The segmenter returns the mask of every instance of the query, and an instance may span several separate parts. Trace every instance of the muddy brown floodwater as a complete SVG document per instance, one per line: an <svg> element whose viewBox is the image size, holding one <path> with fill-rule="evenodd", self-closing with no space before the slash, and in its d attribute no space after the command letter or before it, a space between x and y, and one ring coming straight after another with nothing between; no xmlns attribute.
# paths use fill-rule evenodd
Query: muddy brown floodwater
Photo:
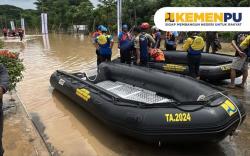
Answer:
<svg viewBox="0 0 250 156"><path fill-rule="evenodd" d="M48 40L44 37L37 37L36 39L30 40L24 43L7 43L7 48L14 49L21 52L20 56L24 59L26 70L24 73L24 80L17 86L18 94L22 102L25 106L36 126L46 142L49 149L54 155L77 156L132 156L142 155L143 156L159 156L163 155L180 156L250 156L250 127L249 116L244 123L241 127L239 134L231 139L227 138L218 144L191 145L187 142L180 145L166 145L162 147L155 145L150 145L139 142L125 136L119 134L109 128L100 122L90 114L58 92L53 90L50 85L49 80L50 75L57 69L69 71L82 71L95 70L96 62L95 50L89 37L66 35L56 35L50 34ZM250 85L244 90L239 89L229 90L232 94L238 96L245 106L248 112L250 111ZM224 44L222 45L228 48L230 45ZM249 78L247 83L250 84Z"/></svg>

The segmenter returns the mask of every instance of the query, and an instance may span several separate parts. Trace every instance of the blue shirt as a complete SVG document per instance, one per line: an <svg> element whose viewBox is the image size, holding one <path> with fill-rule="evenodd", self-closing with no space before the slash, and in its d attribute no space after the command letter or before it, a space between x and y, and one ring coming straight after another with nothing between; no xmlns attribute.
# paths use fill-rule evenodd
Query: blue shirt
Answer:
<svg viewBox="0 0 250 156"><path fill-rule="evenodd" d="M130 50L130 47L134 45L131 45L131 42L132 38L129 32L125 33L126 32L120 32L118 36L118 37L119 42L118 47L123 50L127 49L125 50Z"/></svg>
<svg viewBox="0 0 250 156"><path fill-rule="evenodd" d="M99 52L101 56L107 56L112 55L112 51L110 45L111 47L111 41L112 43L113 39L111 35L104 35L106 37L107 41L105 44L100 44L98 41L99 37L102 36L101 34L100 36L98 36L95 40L95 41L99 46Z"/></svg>

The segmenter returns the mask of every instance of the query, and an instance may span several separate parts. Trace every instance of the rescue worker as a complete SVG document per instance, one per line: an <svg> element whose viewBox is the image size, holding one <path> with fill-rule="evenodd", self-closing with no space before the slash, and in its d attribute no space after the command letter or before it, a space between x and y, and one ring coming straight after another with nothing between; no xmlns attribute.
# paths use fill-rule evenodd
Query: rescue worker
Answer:
<svg viewBox="0 0 250 156"><path fill-rule="evenodd" d="M2 107L3 103L3 94L6 93L8 86L9 77L8 79L8 73L5 67L1 64L0 65L0 156L3 156L4 151L3 148L2 140L3 126L3 111Z"/></svg>
<svg viewBox="0 0 250 156"><path fill-rule="evenodd" d="M233 60L231 67L231 84L227 87L231 88L235 88L235 84L236 70L241 71L242 71L243 74L242 83L238 85L236 85L244 89L244 84L245 86L246 82L248 75L248 64L247 59L249 56L249 38L250 32L240 32L236 34L235 35L232 41L232 45L236 51L235 56L235 57Z"/></svg>
<svg viewBox="0 0 250 156"><path fill-rule="evenodd" d="M123 26L122 24L122 32L120 32L118 36L119 44L118 46L120 50L120 58L121 63L124 63L131 64L131 58L133 46L132 36L131 35L128 31L128 25L124 24Z"/></svg>
<svg viewBox="0 0 250 156"><path fill-rule="evenodd" d="M134 64L136 64L136 55L137 57L135 46L135 37L136 39L137 35L138 37L141 32L141 30L139 26L135 26L137 27L134 27L132 37L133 35L133 42L134 48L133 46L134 49L132 53L132 58L135 58L135 60Z"/></svg>
<svg viewBox="0 0 250 156"><path fill-rule="evenodd" d="M189 36L191 36L184 42L183 49L183 50L188 52L187 55L188 65L189 69L189 73L191 77L198 79L200 79L199 72L201 56L201 54L204 48L205 44L203 38L200 36L197 35L199 34L195 32L191 32Z"/></svg>
<svg viewBox="0 0 250 156"><path fill-rule="evenodd" d="M100 58L100 63L103 62L107 61L111 61L112 50L113 46L113 39L111 35L107 35L107 31L108 31L106 27L103 26L99 29L101 29L102 34L97 37L95 41L96 48L98 49Z"/></svg>
<svg viewBox="0 0 250 156"><path fill-rule="evenodd" d="M216 47L216 42L218 42L218 33L216 32L206 32L206 52L209 53L210 45L212 49L212 53L217 53L215 52L219 49L217 48Z"/></svg>
<svg viewBox="0 0 250 156"><path fill-rule="evenodd" d="M136 50L136 63L137 65L146 66L148 62L149 57L149 53L150 49L155 43L155 41L152 36L147 33L147 32L150 27L151 26L147 23L145 22L140 25L141 33L138 34L135 39L134 43L134 47Z"/></svg>
<svg viewBox="0 0 250 156"><path fill-rule="evenodd" d="M152 35L156 43L154 43L156 44L152 46L155 48L159 48L158 49L160 48L161 38L161 33L159 29L160 28L158 28L155 26L154 26L150 29L152 29Z"/></svg>
<svg viewBox="0 0 250 156"><path fill-rule="evenodd" d="M103 27L101 24L100 26L96 26L96 30L92 35L92 42L95 46L96 42L95 41L97 37L101 35L102 34L101 31L102 26ZM97 61L97 66L101 63L100 60L99 49L96 49Z"/></svg>
<svg viewBox="0 0 250 156"><path fill-rule="evenodd" d="M21 41L23 40L24 32L20 27L18 30L18 34L20 38L20 42Z"/></svg>
<svg viewBox="0 0 250 156"><path fill-rule="evenodd" d="M165 41L165 46L166 50L176 50L177 44L178 32L174 31L168 31L166 32Z"/></svg>

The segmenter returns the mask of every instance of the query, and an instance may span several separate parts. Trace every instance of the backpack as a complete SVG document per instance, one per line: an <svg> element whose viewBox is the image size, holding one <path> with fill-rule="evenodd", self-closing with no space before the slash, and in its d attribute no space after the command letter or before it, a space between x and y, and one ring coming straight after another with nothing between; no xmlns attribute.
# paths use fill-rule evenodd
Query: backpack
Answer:
<svg viewBox="0 0 250 156"><path fill-rule="evenodd" d="M140 51L140 56L141 60L147 60L148 58L148 47L149 43L148 39L145 34L143 34L139 36Z"/></svg>
<svg viewBox="0 0 250 156"><path fill-rule="evenodd" d="M101 35L97 37L97 41L99 45L100 49L99 48L100 55L104 56L111 55L112 52L110 46L110 36L108 35Z"/></svg>
<svg viewBox="0 0 250 156"><path fill-rule="evenodd" d="M99 35L97 38L97 41L99 45L103 45L107 44L108 41L108 37L106 35L102 34L103 35Z"/></svg>
<svg viewBox="0 0 250 156"><path fill-rule="evenodd" d="M134 45L134 43L132 39L130 38L132 37L129 37L128 33L123 33L122 31L122 35L120 40L119 41L119 47L121 51L131 51L133 49Z"/></svg>
<svg viewBox="0 0 250 156"><path fill-rule="evenodd" d="M120 41L121 42L128 40L131 40L131 38L128 33L126 33L122 32L122 35Z"/></svg>
<svg viewBox="0 0 250 156"><path fill-rule="evenodd" d="M194 55L200 54L203 50L205 45L205 43L202 37L198 36L194 36L193 38L192 36L193 41L188 51L189 54Z"/></svg>
<svg viewBox="0 0 250 156"><path fill-rule="evenodd" d="M151 57L152 57L154 61L159 62L164 62L165 60L165 56L163 52L164 51L162 51L159 49L151 49L149 53Z"/></svg>

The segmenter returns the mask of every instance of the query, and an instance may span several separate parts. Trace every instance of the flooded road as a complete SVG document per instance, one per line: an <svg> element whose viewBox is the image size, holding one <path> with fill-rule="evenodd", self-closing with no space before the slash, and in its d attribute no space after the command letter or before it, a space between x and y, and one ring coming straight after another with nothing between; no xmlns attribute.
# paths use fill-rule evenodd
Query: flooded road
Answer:
<svg viewBox="0 0 250 156"><path fill-rule="evenodd" d="M188 143L183 143L183 145L168 145L160 148L155 145L150 145L139 142L125 136L118 134L100 122L90 114L58 92L55 91L50 87L49 80L50 75L57 69L69 71L94 71L96 66L96 60L95 49L91 42L90 38L81 36L59 35L51 35L47 39L42 37L37 37L37 39L27 41L23 44L19 43L18 44L8 43L6 48L15 49L21 52L20 56L24 59L26 70L24 73L24 80L19 84L17 89L19 96L43 137L48 145L49 150L55 155L76 156L131 156L141 155L146 156L156 155L186 156L250 156L250 123L249 116L241 127L241 131L238 136L231 139L227 138L218 144L200 145L191 145ZM248 112L250 111L250 79L248 79L248 87L244 90L240 89L230 90L231 94L238 96L243 102ZM113 50L114 54L118 53Z"/></svg>

